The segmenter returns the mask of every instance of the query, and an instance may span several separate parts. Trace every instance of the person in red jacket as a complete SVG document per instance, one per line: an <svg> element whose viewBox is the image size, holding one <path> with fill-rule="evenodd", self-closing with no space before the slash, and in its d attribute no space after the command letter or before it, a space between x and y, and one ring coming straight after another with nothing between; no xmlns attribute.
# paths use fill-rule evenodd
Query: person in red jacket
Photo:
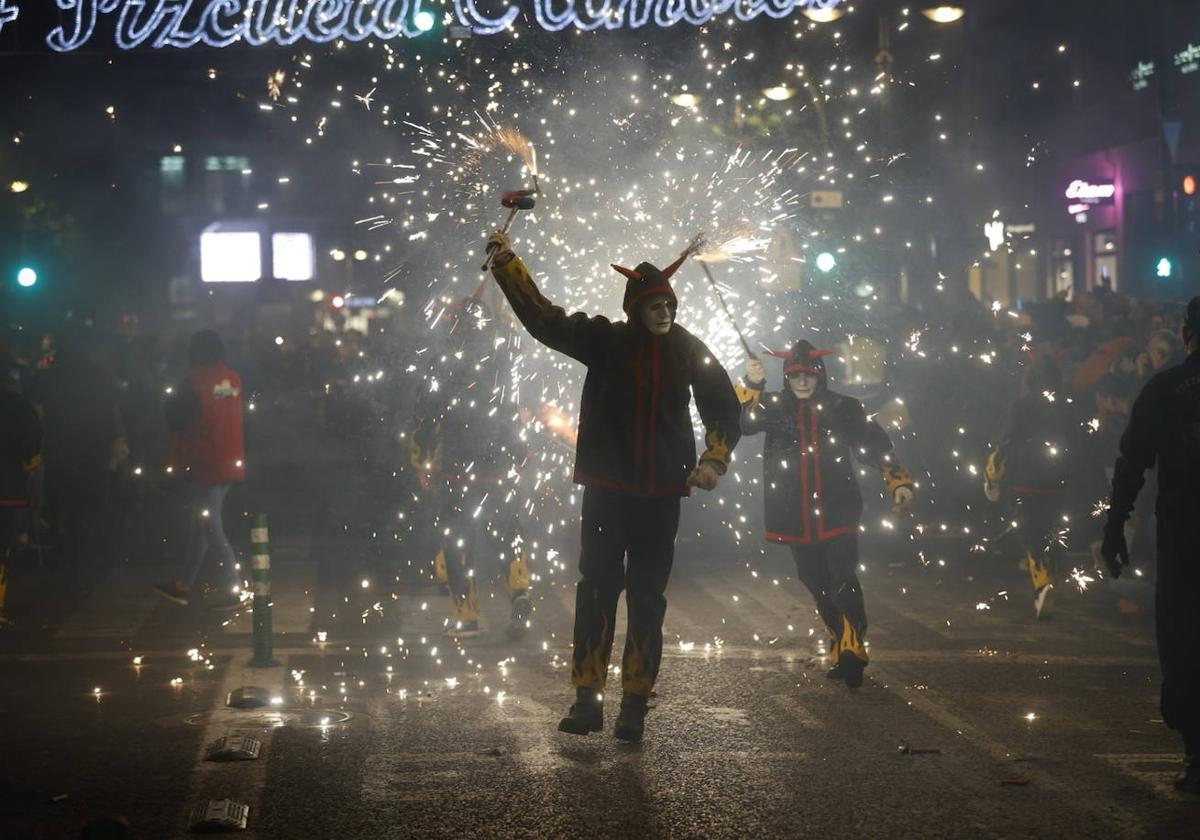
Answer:
<svg viewBox="0 0 1200 840"><path fill-rule="evenodd" d="M240 604L241 579L237 569L235 553L223 529L222 506L231 486L245 479L242 401L242 383L239 375L224 364L224 348L220 336L214 330L204 330L194 335L189 348L189 372L167 403L166 415L172 434L169 470L184 480L188 489L188 536L181 572L175 580L155 587L158 592L175 603L186 605L191 602L193 586L210 550L218 556L221 580L217 596L209 606L215 610L236 609Z"/></svg>
<svg viewBox="0 0 1200 840"><path fill-rule="evenodd" d="M603 729L603 698L621 590L625 589L628 623L621 672L623 696L613 735L628 743L642 740L647 705L661 662L667 584L672 566L682 498L695 486L711 491L728 468L731 453L740 436L740 406L726 371L703 342L674 321L678 301L669 279L691 252L663 270L645 262L632 269L614 266L626 279L623 321L566 312L543 296L504 232L497 232L489 239L488 250L496 252L491 271L518 318L536 340L587 365L580 406L574 480L582 486L580 581L577 585L572 673L577 699L559 725L559 731L582 736ZM704 426L706 450L698 458L689 407L693 397Z"/></svg>

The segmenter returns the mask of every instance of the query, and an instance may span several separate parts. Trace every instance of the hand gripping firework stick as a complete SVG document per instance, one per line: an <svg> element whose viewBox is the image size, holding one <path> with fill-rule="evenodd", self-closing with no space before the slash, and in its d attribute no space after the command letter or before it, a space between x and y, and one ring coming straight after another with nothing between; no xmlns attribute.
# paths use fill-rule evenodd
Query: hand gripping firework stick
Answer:
<svg viewBox="0 0 1200 840"><path fill-rule="evenodd" d="M707 261L701 256L697 258L725 313L738 335L741 343L749 359L757 360L758 356L750 347L740 326L730 310L719 287L712 274Z"/></svg>
<svg viewBox="0 0 1200 840"><path fill-rule="evenodd" d="M524 190L506 192L503 196L501 202L502 207L509 208L509 213L500 231L506 234L519 210L532 210L536 205L535 194L540 191L536 188ZM498 249L495 245L489 245L485 262L481 267L481 271L488 271Z"/></svg>

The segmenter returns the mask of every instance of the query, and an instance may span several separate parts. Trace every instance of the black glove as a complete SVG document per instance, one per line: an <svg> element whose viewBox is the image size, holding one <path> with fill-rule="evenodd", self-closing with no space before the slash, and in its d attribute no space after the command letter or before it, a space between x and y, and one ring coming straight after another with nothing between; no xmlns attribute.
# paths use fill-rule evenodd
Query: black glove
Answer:
<svg viewBox="0 0 1200 840"><path fill-rule="evenodd" d="M1120 577L1121 570L1129 564L1129 553L1124 533L1124 524L1111 521L1105 527L1101 549L1101 555L1112 577L1116 578Z"/></svg>

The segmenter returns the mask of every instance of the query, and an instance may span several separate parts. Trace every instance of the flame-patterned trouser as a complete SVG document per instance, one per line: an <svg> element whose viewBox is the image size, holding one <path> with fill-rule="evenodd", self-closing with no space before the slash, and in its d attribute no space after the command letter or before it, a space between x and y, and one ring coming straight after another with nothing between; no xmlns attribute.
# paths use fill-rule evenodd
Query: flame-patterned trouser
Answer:
<svg viewBox="0 0 1200 840"><path fill-rule="evenodd" d="M662 626L666 610L665 591L671 570L680 510L680 498L635 496L589 485L584 491L582 503L582 545L580 568L582 578L577 585L572 678L576 687L604 689L612 646L617 607L622 588L626 591L628 626L622 663L622 687L624 692L649 697L662 660Z"/></svg>
<svg viewBox="0 0 1200 840"><path fill-rule="evenodd" d="M867 618L862 590L856 572L858 561L857 535L852 533L807 545L795 544L791 546L798 577L813 596L818 613L836 641L843 633L843 617L848 620L859 638L864 638L867 630Z"/></svg>
<svg viewBox="0 0 1200 840"><path fill-rule="evenodd" d="M479 574L493 575L491 567L481 568L481 558L498 568L505 580L507 593L510 599L525 591L511 588L513 578L510 567L517 555L520 538L519 503L507 487L494 485L473 485L443 489L436 526L440 535L449 587L454 602L473 601L464 616L471 619L478 619L476 584Z"/></svg>

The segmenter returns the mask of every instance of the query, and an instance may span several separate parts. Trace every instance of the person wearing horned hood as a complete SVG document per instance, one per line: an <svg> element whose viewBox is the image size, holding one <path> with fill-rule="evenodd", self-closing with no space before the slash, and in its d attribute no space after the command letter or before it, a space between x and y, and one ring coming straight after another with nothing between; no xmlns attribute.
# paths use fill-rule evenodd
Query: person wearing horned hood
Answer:
<svg viewBox="0 0 1200 840"><path fill-rule="evenodd" d="M493 275L525 328L543 344L576 359L587 367L580 407L574 482L583 485L580 572L577 588L572 673L577 698L558 730L580 736L603 729L603 697L620 593L626 591L628 624L621 669L623 696L613 735L631 743L642 739L647 705L660 667L666 587L672 565L681 501L694 486L711 491L727 469L740 433L740 406L728 374L705 345L675 321L677 298L669 280L690 254L688 250L664 270L643 262L634 269L612 266L626 278L623 322L577 312L570 315L543 296L505 233L498 230L488 241ZM705 449L698 462L689 406L693 396L705 429Z"/></svg>
<svg viewBox="0 0 1200 840"><path fill-rule="evenodd" d="M823 357L833 351L815 349L808 341L798 340L788 352L771 353L784 359L785 388L781 392L765 393L766 373L763 361L753 357L747 364L746 383L737 389L743 408L741 427L744 435L765 434L763 457L766 539L791 547L799 578L814 597L819 615L831 634L830 655L834 665L827 675L852 687L860 686L868 658L864 640L868 620L856 569L858 562L858 535L863 502L850 457L880 470L897 511L908 508L914 495L911 475L896 463L891 440L881 426L868 418L859 400L829 390Z"/></svg>

